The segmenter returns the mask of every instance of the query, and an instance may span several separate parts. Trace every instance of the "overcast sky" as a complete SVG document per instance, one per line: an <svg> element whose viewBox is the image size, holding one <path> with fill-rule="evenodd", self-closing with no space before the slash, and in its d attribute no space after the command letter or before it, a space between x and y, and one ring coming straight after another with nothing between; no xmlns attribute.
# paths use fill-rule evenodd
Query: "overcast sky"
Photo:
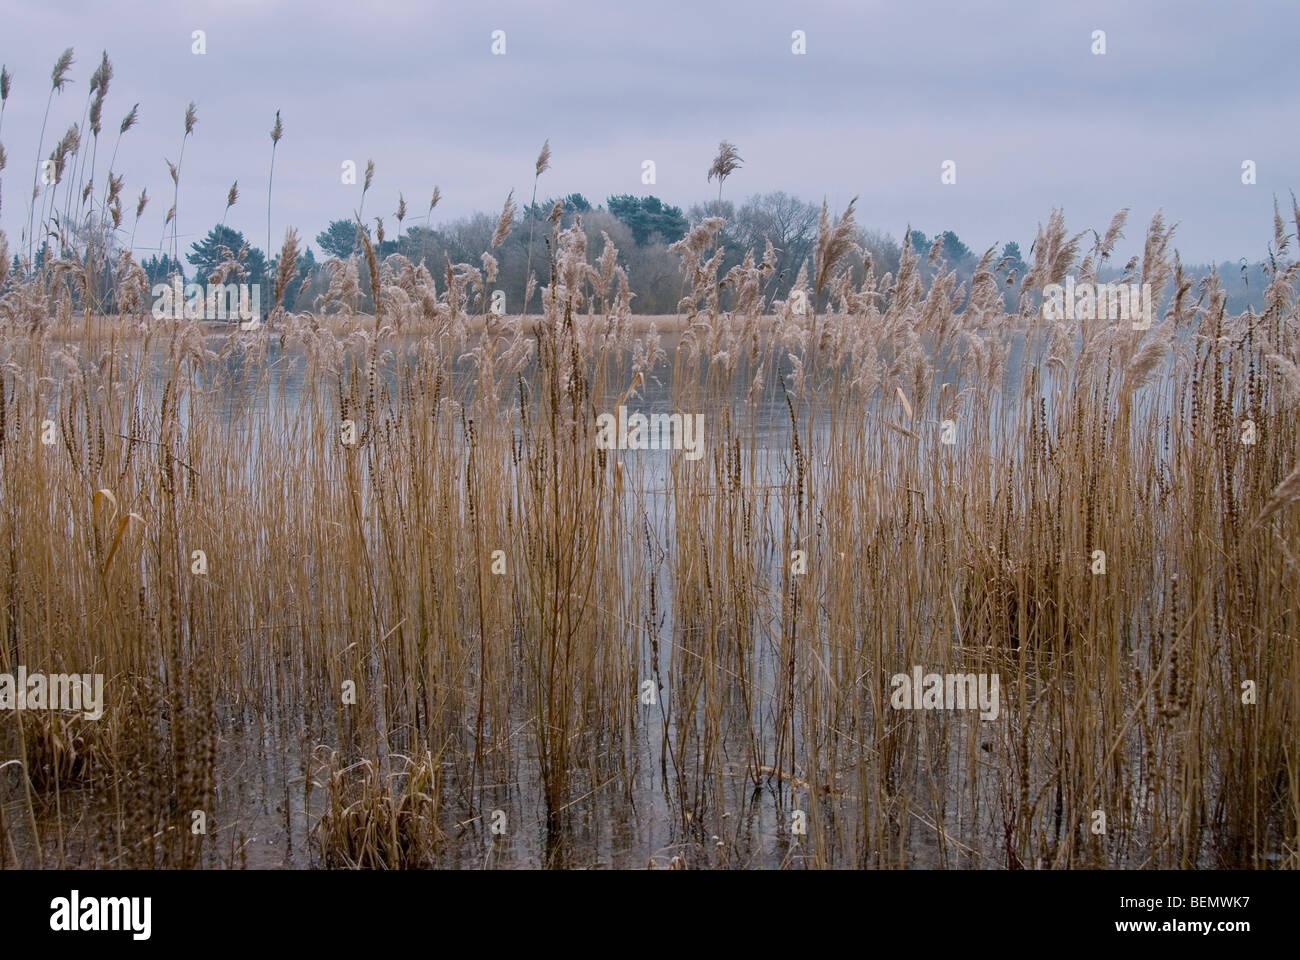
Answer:
<svg viewBox="0 0 1300 960"><path fill-rule="evenodd" d="M527 202L538 148L549 137L554 155L538 197L580 192L596 203L615 193L654 194L684 208L717 194L705 175L720 138L736 142L745 163L723 187L730 200L779 189L839 209L857 194L860 223L900 237L908 224L929 234L952 228L974 250L1016 239L1025 250L1054 205L1064 206L1068 227L1103 229L1121 206L1133 208L1121 256L1134 251L1156 208L1180 224L1174 242L1187 262L1260 259L1271 236L1273 195L1289 210L1300 141L1295 109L1300 6L1293 2L1090 2L1086 4L901 0L688 2L489 2L457 3L231 0L167 3L0 0L0 58L14 77L0 135L8 155L0 223L17 249L54 62L64 47L75 47L74 81L55 97L42 155L85 110L88 77L105 49L114 67L99 151L100 182L123 114L139 101L141 122L123 138L116 169L125 174L126 232L142 185L152 197L136 238L137 250L156 246L172 191L164 160L179 155L186 103L197 103L199 123L185 151L179 207L179 233L190 242L221 219L229 184L238 179L241 198L227 221L265 247L269 133L278 107L286 129L276 157L272 226L275 247L292 224L311 241L329 220L351 216L362 188L341 184L341 163L373 158L378 172L364 209L393 236L399 189L406 196L409 224L422 219L435 183L443 193L434 223L479 210L498 211L508 190ZM1256 162L1257 185L1242 185L1242 160ZM1105 30L1106 55L1092 54L1092 31ZM506 55L491 53L493 30L506 32ZM956 162L956 185L941 184L943 161ZM192 31L206 32L206 55L192 54ZM806 55L791 53L794 30L806 32ZM657 165L654 186L640 182L645 159Z"/></svg>

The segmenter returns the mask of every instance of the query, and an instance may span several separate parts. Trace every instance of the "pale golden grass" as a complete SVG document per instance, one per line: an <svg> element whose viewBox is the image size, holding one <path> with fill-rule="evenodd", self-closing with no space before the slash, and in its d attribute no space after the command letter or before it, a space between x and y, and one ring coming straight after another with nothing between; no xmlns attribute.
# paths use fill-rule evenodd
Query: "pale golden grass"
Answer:
<svg viewBox="0 0 1300 960"><path fill-rule="evenodd" d="M720 281L709 221L679 243L690 291L677 318L634 318L609 259L589 258L581 230L552 228L553 276L540 317L487 316L490 265L449 265L440 280L402 258L362 254L381 306L376 317L355 312L355 262L334 264L326 315L280 313L271 327L248 333L132 316L99 318L81 340L58 288L26 286L0 300L0 667L105 673L109 708L101 732L47 716L0 713L0 837L5 863L240 865L234 846L188 832L191 811L220 806L216 740L265 728L308 772L300 789L317 862L345 867L408 867L458 862L457 843L491 844L494 810L508 807L513 838L544 833L546 860L583 861L575 827L663 803L672 823L672 849L632 850L633 859L709 865L1269 868L1297 866L1300 598L1296 333L1294 270L1278 271L1265 315L1225 318L1216 284L1179 298L1148 332L1098 320L1080 330L1026 308L1008 316L987 268L961 293L941 274L925 289L909 246L898 274L855 286L831 266L842 246L828 214L815 281L829 304L819 316L779 302L737 314L718 310L719 286L752 289L766 269L752 261ZM595 447L596 415L649 401L656 382L673 410L706 414L705 458L639 458ZM998 673L1002 716L890 709L891 677L919 665L932 672ZM1038 238L1028 291L1075 268L1079 247L1055 214ZM1140 279L1180 277L1161 221L1152 223ZM789 834L794 810L807 814L807 835ZM45 419L56 424L57 444L40 443Z"/></svg>

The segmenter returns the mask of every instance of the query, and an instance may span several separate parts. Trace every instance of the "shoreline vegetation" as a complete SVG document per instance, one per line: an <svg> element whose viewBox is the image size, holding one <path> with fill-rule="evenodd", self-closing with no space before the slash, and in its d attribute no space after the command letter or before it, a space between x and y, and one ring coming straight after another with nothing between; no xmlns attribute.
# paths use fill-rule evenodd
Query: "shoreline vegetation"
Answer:
<svg viewBox="0 0 1300 960"><path fill-rule="evenodd" d="M1230 315L1219 278L1189 276L1158 213L1121 281L1171 293L1147 326L1096 314L1046 315L1037 298L1052 283L1095 287L1127 223L1122 210L1103 233L1070 233L1058 209L1040 227L1009 311L994 249L961 284L942 253L903 242L896 270L859 258L855 205L822 214L787 299L769 293L780 255L770 242L723 272L720 217L699 219L671 249L681 266L681 295L671 323L637 316L618 246L555 213L544 224L546 282L523 296L541 315L497 313L498 256L434 266L377 250L361 229L358 254L325 262L328 284L307 312L285 308L301 245L291 228L271 266L268 323L255 332L152 319L145 271L103 239L122 227L121 182L110 172L103 204L38 191L35 207L68 203L88 230L53 235L37 269L26 258L0 291L0 674L104 676L101 717L50 709L0 710L0 867L191 868L288 865L339 868L630 866L711 868L1296 869L1300 857L1300 311L1290 246L1300 229L1300 206L1275 217L1263 310ZM599 443L600 420L653 402L693 424L691 451ZM987 710L952 709L933 681L893 704L891 677L953 677L953 701L985 690ZM248 258L226 249L215 282L241 280ZM709 176L721 185L740 157L725 140ZM505 201L491 246L497 252L514 225L514 195ZM90 96L103 98L111 72L105 57ZM72 62L69 50L52 75L57 93ZM68 170L78 144L69 133L59 145ZM97 314L110 288L120 316ZM173 167L172 242L181 168ZM362 313L362 277L378 308Z"/></svg>
<svg viewBox="0 0 1300 960"><path fill-rule="evenodd" d="M267 325L251 330L241 329L239 319L215 320L156 320L148 316L116 314L92 316L89 327L91 339L134 338L165 336L176 327L193 326L205 337L228 335L237 338L250 337L265 329L275 334L285 331L283 326ZM352 314L307 314L313 327L342 337L375 329L377 323L373 313ZM688 330L694 321L680 315L630 314L620 322L630 332L641 334L656 331L667 334L679 334ZM53 340L74 343L85 336L88 327L84 317L74 317L61 322L53 318L41 326ZM491 326L501 326L504 319L490 313L468 315L463 318L464 330L471 334L481 334ZM402 327L402 336L414 338L436 334L441 328L437 321L417 318ZM574 317L574 323L584 330L609 326L609 317L581 314ZM525 327L545 321L545 314L531 314L526 316L509 315L509 323L522 322Z"/></svg>
<svg viewBox="0 0 1300 960"><path fill-rule="evenodd" d="M1170 234L1158 218L1149 229L1143 281L1172 279L1182 295L1148 330L1123 322L1004 314L986 280L957 314L955 290L920 286L909 250L902 273L856 291L834 273L836 223L825 223L814 274L834 289L829 312L718 312L716 278L703 269L715 224L700 224L679 250L694 283L672 352L616 296L615 254L589 259L580 230L554 230L556 286L542 289L543 321L490 314L485 276L430 302L402 263L375 265L385 311L335 324L281 312L274 328L212 339L193 321L103 320L95 342L62 341L44 312L8 313L0 328L1 667L104 673L105 715L95 723L49 710L1 715L4 858L8 864L244 866L249 786L226 768L252 730L267 729L281 773L258 790L285 791L275 849L296 865L406 867L488 860L509 866L678 861L693 866L1293 867L1300 789L1294 758L1300 617L1300 444L1295 267L1277 273L1268 314L1227 318L1212 283L1194 294L1165 249ZM600 448L598 417L643 399L653 382L674 411L704 414L703 459ZM999 683L997 720L958 710L897 711L889 678L915 666ZM1075 242L1056 213L1038 238L1032 284L1072 269ZM759 435L761 413L781 410L789 430ZM763 266L724 282L753 290ZM221 833L190 833L196 814Z"/></svg>

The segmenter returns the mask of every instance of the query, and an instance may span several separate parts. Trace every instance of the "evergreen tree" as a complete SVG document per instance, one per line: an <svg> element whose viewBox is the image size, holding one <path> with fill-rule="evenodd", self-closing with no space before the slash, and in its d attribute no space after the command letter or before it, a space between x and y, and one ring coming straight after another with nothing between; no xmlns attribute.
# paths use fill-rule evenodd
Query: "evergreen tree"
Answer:
<svg viewBox="0 0 1300 960"><path fill-rule="evenodd" d="M643 246L651 241L656 234L664 243L672 243L682 238L688 229L688 223L680 208L665 204L655 196L640 198L630 195L609 196L606 204L608 211L629 227L637 244Z"/></svg>
<svg viewBox="0 0 1300 960"><path fill-rule="evenodd" d="M325 230L318 234L316 242L328 256L345 259L354 253L360 253L360 246L357 235L358 226L355 220L336 220L331 222Z"/></svg>
<svg viewBox="0 0 1300 960"><path fill-rule="evenodd" d="M203 240L193 244L187 259L196 269L195 282L206 284L210 275L217 266L229 259L238 259L246 272L242 278L227 277L226 282L239 282L252 284L263 283L267 278L265 255L260 250L248 244L242 233L221 224L212 228Z"/></svg>
<svg viewBox="0 0 1300 960"><path fill-rule="evenodd" d="M950 267L965 262L973 257L971 250L962 242L952 230L946 230L941 235L943 243L942 254Z"/></svg>
<svg viewBox="0 0 1300 960"><path fill-rule="evenodd" d="M1009 273L1013 271L1021 279L1028 270L1028 266L1023 259L1018 242L1012 241L1005 244L1001 253L1000 260L1003 264L1003 271Z"/></svg>

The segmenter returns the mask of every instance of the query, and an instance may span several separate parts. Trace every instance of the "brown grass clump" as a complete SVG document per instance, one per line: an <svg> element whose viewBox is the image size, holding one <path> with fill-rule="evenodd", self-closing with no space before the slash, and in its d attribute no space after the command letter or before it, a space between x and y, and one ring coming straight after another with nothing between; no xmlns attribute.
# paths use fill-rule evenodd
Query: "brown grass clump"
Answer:
<svg viewBox="0 0 1300 960"><path fill-rule="evenodd" d="M27 748L25 769L35 789L42 792L85 785L112 774L112 755L98 737L99 729L95 723L77 714L66 715L55 712L36 712L26 718L27 726L25 733Z"/></svg>
<svg viewBox="0 0 1300 960"><path fill-rule="evenodd" d="M382 777L373 763L363 760L340 770L337 753L331 753L326 765L324 787L327 797L326 810L313 829L326 865L354 869L408 869L436 865L435 853L442 836L438 827L437 768L430 756L419 762L409 761L401 776ZM403 781L394 789L394 779Z"/></svg>

